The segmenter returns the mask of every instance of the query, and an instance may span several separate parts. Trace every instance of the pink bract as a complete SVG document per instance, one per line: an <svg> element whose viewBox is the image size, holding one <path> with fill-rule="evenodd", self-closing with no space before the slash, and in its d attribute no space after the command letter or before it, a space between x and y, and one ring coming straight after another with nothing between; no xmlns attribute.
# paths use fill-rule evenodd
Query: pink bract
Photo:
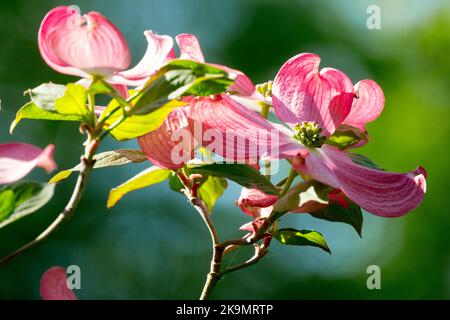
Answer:
<svg viewBox="0 0 450 320"><path fill-rule="evenodd" d="M172 51L173 41L171 37L154 35L150 30L144 33L148 42L148 49L142 60L134 68L124 71L130 65L130 54L128 46L121 32L109 20L99 13L91 12L82 16L74 7L66 6L59 6L50 11L43 20L40 27L38 41L41 54L46 63L56 71L62 73L87 78L94 76L101 76L106 78L112 83L127 85L142 85L146 79L162 66Z"/></svg>
<svg viewBox="0 0 450 320"><path fill-rule="evenodd" d="M66 270L62 267L55 266L49 269L42 275L40 283L40 295L43 300L77 300L76 296L71 289L68 288L67 281L67 277Z"/></svg>
<svg viewBox="0 0 450 320"><path fill-rule="evenodd" d="M307 53L294 56L282 66L273 84L273 101L276 115L291 128L281 128L255 114L250 114L248 109L236 102L222 103L219 109L216 102L202 100L202 104L191 104L189 115L195 120L201 121L205 127L216 129L221 132L224 146L220 155L225 156L230 149L244 155L233 160L241 161L254 156L260 157L266 155L259 149L252 152L244 147L247 143L261 145L261 131L273 132L274 128L278 129L279 139L276 143L278 152L270 155L291 159L295 169L300 171L318 181L340 190L359 206L371 213L382 216L391 217L400 216L416 208L422 202L426 189L426 172L422 167L404 174L377 170L362 166L353 162L346 152L326 144L319 147L309 147L294 139L296 125L304 121L316 123L322 131L321 135L329 136L349 117L348 123L361 127L367 122L375 119L380 113L383 107L384 98L381 90L373 81L365 80L359 83L356 90L357 99L353 98L355 94L352 83L346 75L336 69L326 68L319 72L318 67L320 59L317 55ZM235 140L231 141L226 139L226 130L232 130L239 139L243 139L246 144L235 144ZM248 128L257 128L260 132L259 136L249 134Z"/></svg>
<svg viewBox="0 0 450 320"><path fill-rule="evenodd" d="M54 146L52 145L47 146L44 150L29 144L21 143L8 143L6 144L0 144L0 184L12 183L24 177L37 166L42 168L48 172L50 172L57 168L53 158Z"/></svg>

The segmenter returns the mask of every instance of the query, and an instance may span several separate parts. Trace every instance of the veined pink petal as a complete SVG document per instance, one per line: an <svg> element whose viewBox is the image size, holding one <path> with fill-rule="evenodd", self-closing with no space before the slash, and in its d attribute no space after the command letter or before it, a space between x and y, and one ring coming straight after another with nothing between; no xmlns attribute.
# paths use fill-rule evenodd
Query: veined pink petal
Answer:
<svg viewBox="0 0 450 320"><path fill-rule="evenodd" d="M187 118L187 107L178 107L171 112L159 128L145 135L138 138L138 141L142 150L151 162L161 168L177 169L183 167L183 165L194 157L194 150L196 146L194 138L193 127L192 122Z"/></svg>
<svg viewBox="0 0 450 320"><path fill-rule="evenodd" d="M205 62L205 60L197 37L191 34L180 34L176 36L176 41L180 49L180 59L185 59L203 63Z"/></svg>
<svg viewBox="0 0 450 320"><path fill-rule="evenodd" d="M250 162L257 163L261 156L277 157L282 146L291 142L291 138L278 130L278 128L264 118L236 102L226 94L214 97L203 97L195 98L191 101L188 116L201 125L203 133L202 146L207 148L228 160L236 162L245 163Z"/></svg>
<svg viewBox="0 0 450 320"><path fill-rule="evenodd" d="M294 125L303 121L315 121L323 130L322 134L327 136L333 133L338 126L342 123L349 113L354 95L352 82L346 75L338 70L330 68L324 68L319 72L320 57L314 54L308 53L302 53L288 60L282 67L278 73L274 81L272 91L272 99L276 115L284 122L291 125Z"/></svg>
<svg viewBox="0 0 450 320"><path fill-rule="evenodd" d="M395 217L403 215L416 208L421 202L426 191L426 173L424 169L420 167L413 171L403 174L376 170L353 163L343 151L328 145L323 145L320 149L316 149L303 159L303 162L299 165L299 169L306 174L323 183L342 190L351 200L367 211L376 215L388 217Z"/></svg>
<svg viewBox="0 0 450 320"><path fill-rule="evenodd" d="M355 97L349 114L342 123L354 126L365 132L365 124L374 120L380 115L383 110L385 101L383 91L375 81L371 80L360 80L355 86Z"/></svg>
<svg viewBox="0 0 450 320"><path fill-rule="evenodd" d="M243 188L240 196L238 200L238 205L242 210L246 214L256 217L257 213L255 212L262 208L266 208L273 205L278 199L278 196L265 194L261 191L257 189L253 189Z"/></svg>
<svg viewBox="0 0 450 320"><path fill-rule="evenodd" d="M121 32L107 19L99 13L91 12L83 16L73 7L61 6L55 8L48 13L42 22L39 32L39 48L42 56L48 65L57 71L62 73L85 77L89 74L108 76L115 72L126 69L130 63L130 56L129 49Z"/></svg>
<svg viewBox="0 0 450 320"><path fill-rule="evenodd" d="M147 40L148 44L146 52L140 62L136 66L131 69L117 73L117 74L111 77L110 81L114 83L126 84L132 86L137 86L141 85L167 62L174 58L173 51L173 40L170 36L164 35L158 35L150 31L145 31L144 34Z"/></svg>
<svg viewBox="0 0 450 320"><path fill-rule="evenodd" d="M56 164L53 159L54 146L52 145L47 146L44 150L29 144L21 143L9 143L7 144L0 144L0 184L12 183L26 176L34 167L38 166L43 168L48 172L52 171L56 168Z"/></svg>
<svg viewBox="0 0 450 320"><path fill-rule="evenodd" d="M77 300L76 296L71 289L68 288L67 283L67 275L65 269L61 267L56 266L49 269L42 275L40 283L40 292L42 300Z"/></svg>

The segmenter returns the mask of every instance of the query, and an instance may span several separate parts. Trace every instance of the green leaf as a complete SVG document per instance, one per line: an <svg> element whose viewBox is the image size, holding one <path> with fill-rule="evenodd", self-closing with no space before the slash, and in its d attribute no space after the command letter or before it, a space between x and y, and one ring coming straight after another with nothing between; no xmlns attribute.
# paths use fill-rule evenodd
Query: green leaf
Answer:
<svg viewBox="0 0 450 320"><path fill-rule="evenodd" d="M204 201L210 213L212 212L214 206L217 199L221 196L228 186L227 180L221 177L208 176L206 180L201 184L198 190L198 194L200 198Z"/></svg>
<svg viewBox="0 0 450 320"><path fill-rule="evenodd" d="M275 203L273 211L277 213L276 218L287 212L300 208L310 208L319 207L328 204L328 193L331 188L327 186L317 182L310 182L312 183L305 184L303 183L296 186L290 190L281 198Z"/></svg>
<svg viewBox="0 0 450 320"><path fill-rule="evenodd" d="M49 120L72 121L82 121L85 119L79 115L67 115L61 114L43 109L39 107L33 102L30 102L20 108L16 115L15 119L12 123L10 127L10 133L12 133L15 128L19 123L23 119L34 119Z"/></svg>
<svg viewBox="0 0 450 320"><path fill-rule="evenodd" d="M77 84L69 83L65 92L63 96L55 101L55 108L58 113L68 115L79 115L87 118L90 112L87 107L87 91L85 87Z"/></svg>
<svg viewBox="0 0 450 320"><path fill-rule="evenodd" d="M277 240L283 244L288 245L305 246L309 246L318 247L331 254L331 252L322 234L316 231L306 230L298 230L291 228L287 228L285 229L280 229L275 231L274 236Z"/></svg>
<svg viewBox="0 0 450 320"><path fill-rule="evenodd" d="M11 190L7 189L7 190L0 191L0 222L4 220L14 211L14 207L15 201L14 192Z"/></svg>
<svg viewBox="0 0 450 320"><path fill-rule="evenodd" d="M30 96L32 102L37 106L42 109L49 111L56 111L55 104L55 100L56 100L64 96L66 90L66 86L52 83L45 83L33 89L31 89L27 92Z"/></svg>
<svg viewBox="0 0 450 320"><path fill-rule="evenodd" d="M378 170L385 171L385 169L384 169L372 160L365 156L360 154L353 153L347 152L347 154L352 161L357 164L370 168Z"/></svg>
<svg viewBox="0 0 450 320"><path fill-rule="evenodd" d="M117 150L109 151L96 154L94 157L95 163L93 168L95 169L108 167L115 166L119 166L131 163L140 163L146 161L147 159L146 155L142 151L138 150L122 149ZM49 182L50 184L59 182L67 178L74 172L80 170L80 164L70 169L61 171L51 178Z"/></svg>
<svg viewBox="0 0 450 320"><path fill-rule="evenodd" d="M363 218L362 212L360 207L348 199L346 199L349 205L346 209L340 205L336 203L332 203L328 206L324 208L314 212L309 213L314 217L333 222L340 222L348 224L352 226L356 231L360 237L362 232Z"/></svg>
<svg viewBox="0 0 450 320"><path fill-rule="evenodd" d="M136 138L159 128L172 110L177 107L181 107L186 105L186 103L176 100L172 100L160 108L150 113L143 115L133 115L129 116L119 125L115 128L111 130L110 134L118 141L123 141ZM112 125L124 115L124 109L122 108L109 117L104 126L107 128ZM104 114L111 111L111 107L108 107L108 110L105 110ZM115 107L119 106L114 100Z"/></svg>
<svg viewBox="0 0 450 320"><path fill-rule="evenodd" d="M88 92L95 95L100 94L108 95L115 94L117 93L115 89L101 78L95 78L89 87Z"/></svg>
<svg viewBox="0 0 450 320"><path fill-rule="evenodd" d="M123 196L132 191L140 189L159 183L163 182L169 178L171 174L171 170L166 169L162 169L154 166L147 169L141 172L135 176L124 183L115 188L111 190L107 202L107 207L110 208L114 206Z"/></svg>
<svg viewBox="0 0 450 320"><path fill-rule="evenodd" d="M256 188L267 194L278 195L278 192L274 185L264 176L257 170L247 165L241 164L237 164L215 163L216 164L194 165L188 166L191 173L196 173L221 177L231 180L247 188Z"/></svg>
<svg viewBox="0 0 450 320"><path fill-rule="evenodd" d="M144 87L135 104L133 110L133 114L146 114L155 110L163 106L172 100L180 98L184 96L205 96L223 93L234 83L235 75L213 66L189 60L173 60L157 72L147 83Z"/></svg>
<svg viewBox="0 0 450 320"><path fill-rule="evenodd" d="M36 211L46 204L52 197L54 193L54 185L47 185L49 184L30 181L22 181L15 184L9 185L0 190L0 228L1 228L30 214Z"/></svg>
<svg viewBox="0 0 450 320"><path fill-rule="evenodd" d="M111 114L105 122L105 129L112 128L110 134L117 140L122 141L136 138L159 128L170 112L175 108L187 105L188 104L179 100L182 96L204 96L222 93L226 91L229 86L233 84L235 75L218 68L209 65L187 60L173 60L158 71L155 75L150 78L141 91L135 94L133 98L124 105L124 101L118 101L114 100L107 107L99 121L104 119L108 114ZM121 122L122 117L126 119Z"/></svg>

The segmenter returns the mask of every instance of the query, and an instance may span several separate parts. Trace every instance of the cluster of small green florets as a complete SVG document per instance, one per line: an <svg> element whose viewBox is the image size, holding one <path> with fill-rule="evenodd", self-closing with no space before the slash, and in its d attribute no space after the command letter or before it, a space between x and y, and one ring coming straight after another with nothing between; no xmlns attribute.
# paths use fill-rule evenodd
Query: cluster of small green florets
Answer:
<svg viewBox="0 0 450 320"><path fill-rule="evenodd" d="M304 145L308 147L321 147L327 138L321 135L322 130L316 122L308 121L304 121L301 123L296 125L295 128L296 134L295 132L294 138L299 141Z"/></svg>

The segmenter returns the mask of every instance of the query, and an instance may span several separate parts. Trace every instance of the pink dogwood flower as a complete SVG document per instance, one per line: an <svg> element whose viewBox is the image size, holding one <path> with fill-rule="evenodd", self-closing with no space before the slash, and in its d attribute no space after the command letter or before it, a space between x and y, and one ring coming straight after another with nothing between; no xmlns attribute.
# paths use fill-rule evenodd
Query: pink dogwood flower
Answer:
<svg viewBox="0 0 450 320"><path fill-rule="evenodd" d="M137 139L141 148L151 162L160 167L164 168L177 169L183 167L184 163L193 158L195 154L194 149L198 144L195 138L194 125L192 121L187 118L188 107L180 107L173 110L169 115L160 128L145 135ZM235 99L241 99L253 102L261 100L262 96L257 92L255 87L251 81L245 74L240 71L229 68L225 66L214 64L210 64L227 72L236 74L236 80L229 90L235 93L232 97ZM198 40L194 35L188 34L180 34L175 37L180 50L180 59L185 59L203 63L205 62ZM183 148L179 150L173 150L180 145L180 141L173 139L173 133L182 129L191 136L183 138ZM182 152L188 156L182 157L187 161L175 161L175 158L181 158L173 152Z"/></svg>
<svg viewBox="0 0 450 320"><path fill-rule="evenodd" d="M40 283L40 295L43 300L77 300L77 298L73 291L68 287L67 282L67 275L66 270L62 267L55 266L49 269L42 275Z"/></svg>
<svg viewBox="0 0 450 320"><path fill-rule="evenodd" d="M282 66L273 83L272 96L275 115L288 126L281 128L273 124L256 114L249 114L245 107L236 103L223 103L219 109L217 103L206 99L190 104L189 117L202 122L205 128L214 128L222 132L225 146L221 151L224 157L227 150L244 149L239 152L235 152L237 161L245 161L251 151L245 146L260 143L255 136L248 134L250 128L267 129L278 128L279 139L277 143L278 157L291 159L295 169L320 182L340 190L350 199L367 211L376 215L390 217L400 216L416 208L422 202L426 189L426 171L420 167L408 173L396 173L372 169L355 163L349 157L347 153L323 142L343 123L348 123L362 128L366 123L375 119L381 112L384 99L378 85L374 81L363 80L358 84L356 96L351 80L341 71L330 68L319 69L320 57L314 54L304 53L291 58ZM231 130L244 142L236 145L235 138L231 141L226 138L226 130ZM230 99L223 97L224 102Z"/></svg>
<svg viewBox="0 0 450 320"><path fill-rule="evenodd" d="M7 143L5 144L0 144L0 184L5 184L12 183L19 180L25 176L37 166L42 168L48 172L50 172L57 168L53 158L54 146L49 144L44 150L29 144L21 143Z"/></svg>
<svg viewBox="0 0 450 320"><path fill-rule="evenodd" d="M82 16L75 7L67 6L59 6L50 11L45 17L40 26L38 41L41 54L46 63L52 68L58 72L89 79L95 76L101 76L113 84L136 86L144 84L146 80L166 62L172 54L173 44L172 38L168 36L159 36L150 31L143 32L149 45L143 59L133 68L126 70L129 66L131 61L129 48L122 33L105 17L97 12L91 12Z"/></svg>

